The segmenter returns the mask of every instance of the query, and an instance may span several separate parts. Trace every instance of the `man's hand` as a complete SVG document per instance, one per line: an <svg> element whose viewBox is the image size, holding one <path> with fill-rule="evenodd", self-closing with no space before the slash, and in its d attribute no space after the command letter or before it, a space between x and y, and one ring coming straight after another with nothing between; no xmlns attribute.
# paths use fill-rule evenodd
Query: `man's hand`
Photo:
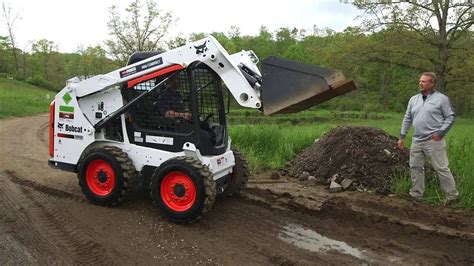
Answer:
<svg viewBox="0 0 474 266"><path fill-rule="evenodd" d="M441 141L443 137L437 133L435 133L432 135L432 139L435 141Z"/></svg>
<svg viewBox="0 0 474 266"><path fill-rule="evenodd" d="M404 139L399 139L398 142L398 146L400 149L404 148Z"/></svg>
<svg viewBox="0 0 474 266"><path fill-rule="evenodd" d="M192 120L192 114L189 112L184 112L182 117L187 120Z"/></svg>

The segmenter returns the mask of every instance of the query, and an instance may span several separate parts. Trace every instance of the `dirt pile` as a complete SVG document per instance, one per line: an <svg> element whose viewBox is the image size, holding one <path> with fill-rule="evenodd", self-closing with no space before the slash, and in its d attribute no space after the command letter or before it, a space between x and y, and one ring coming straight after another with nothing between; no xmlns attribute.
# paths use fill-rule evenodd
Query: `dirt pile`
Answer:
<svg viewBox="0 0 474 266"><path fill-rule="evenodd" d="M401 150L397 145L397 139L380 129L367 127L355 126L341 126L333 129L324 135L316 142L297 156L294 160L290 162L288 171L291 176L296 177L300 177L308 174L315 177L319 183L329 184L334 181L340 184L352 181L351 187L360 187L369 189L381 193L386 193L390 192L394 172L409 171L409 159L407 149Z"/></svg>

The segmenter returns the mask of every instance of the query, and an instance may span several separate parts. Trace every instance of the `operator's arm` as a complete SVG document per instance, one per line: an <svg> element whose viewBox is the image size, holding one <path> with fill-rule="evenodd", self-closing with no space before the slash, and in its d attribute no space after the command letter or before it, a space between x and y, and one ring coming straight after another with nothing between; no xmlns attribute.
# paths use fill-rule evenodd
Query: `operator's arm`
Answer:
<svg viewBox="0 0 474 266"><path fill-rule="evenodd" d="M448 97L443 97L443 100L441 104L441 110L442 114L445 118L441 127L438 131L437 133L442 137L444 137L452 126L454 124L456 115L453 111Z"/></svg>
<svg viewBox="0 0 474 266"><path fill-rule="evenodd" d="M192 118L192 114L189 112L177 112L173 110L169 110L165 112L165 117L168 118L183 118L187 120L191 120Z"/></svg>
<svg viewBox="0 0 474 266"><path fill-rule="evenodd" d="M404 140L407 134L413 119L411 109L412 109L411 104L412 106L412 98L411 98L408 103L406 112L403 119L402 124L400 136L398 143L399 148L403 148L404 146Z"/></svg>

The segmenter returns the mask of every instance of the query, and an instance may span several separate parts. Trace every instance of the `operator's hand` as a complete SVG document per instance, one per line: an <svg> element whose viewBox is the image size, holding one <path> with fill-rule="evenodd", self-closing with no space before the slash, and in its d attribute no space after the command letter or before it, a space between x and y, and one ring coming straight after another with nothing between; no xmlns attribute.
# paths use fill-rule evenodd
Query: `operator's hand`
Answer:
<svg viewBox="0 0 474 266"><path fill-rule="evenodd" d="M404 148L404 139L399 139L398 142L398 146L400 149Z"/></svg>
<svg viewBox="0 0 474 266"><path fill-rule="evenodd" d="M184 113L183 114L183 118L187 120L192 120L192 114L190 112L186 112Z"/></svg>
<svg viewBox="0 0 474 266"><path fill-rule="evenodd" d="M441 141L443 137L437 133L435 133L432 135L432 139L435 141Z"/></svg>

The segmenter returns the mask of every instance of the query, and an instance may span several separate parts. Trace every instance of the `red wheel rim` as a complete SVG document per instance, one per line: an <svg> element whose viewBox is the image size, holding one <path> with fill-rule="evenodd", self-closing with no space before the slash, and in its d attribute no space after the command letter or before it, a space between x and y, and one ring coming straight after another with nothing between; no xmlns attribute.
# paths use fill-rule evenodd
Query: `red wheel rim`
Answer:
<svg viewBox="0 0 474 266"><path fill-rule="evenodd" d="M192 207L196 200L196 189L194 184L192 180L189 176L182 172L178 171L174 171L167 174L164 178L161 184L160 188L161 196L165 205L173 211L182 212L189 210Z"/></svg>
<svg viewBox="0 0 474 266"><path fill-rule="evenodd" d="M107 161L100 159L91 162L88 166L86 170L86 181L88 186L92 193L101 196L105 196L109 195L112 191L115 185L115 174L113 169L111 165Z"/></svg>

